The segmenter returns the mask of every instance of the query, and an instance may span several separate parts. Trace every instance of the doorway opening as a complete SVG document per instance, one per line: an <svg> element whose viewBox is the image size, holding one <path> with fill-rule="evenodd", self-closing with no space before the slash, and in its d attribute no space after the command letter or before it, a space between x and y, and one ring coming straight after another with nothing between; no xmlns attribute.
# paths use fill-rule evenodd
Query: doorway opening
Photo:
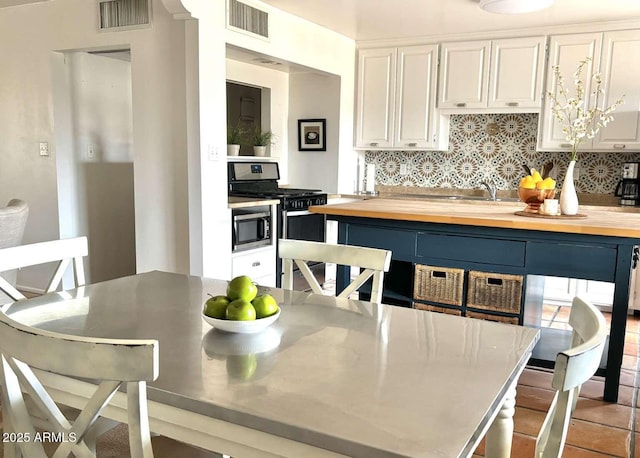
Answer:
<svg viewBox="0 0 640 458"><path fill-rule="evenodd" d="M87 282L98 282L136 273L133 138L131 67L131 54L129 49L114 49L107 51L73 51L52 53L56 162L60 237L65 238L86 235L89 241L89 255L85 262Z"/></svg>

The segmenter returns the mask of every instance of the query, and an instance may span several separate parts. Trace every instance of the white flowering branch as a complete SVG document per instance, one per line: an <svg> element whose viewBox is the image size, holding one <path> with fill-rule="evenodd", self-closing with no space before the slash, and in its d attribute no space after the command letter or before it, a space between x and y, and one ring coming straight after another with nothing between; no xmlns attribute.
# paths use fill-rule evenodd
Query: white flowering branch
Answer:
<svg viewBox="0 0 640 458"><path fill-rule="evenodd" d="M575 91L575 95L571 96L565 86L563 77L558 66L554 64L553 69L557 85L555 93L549 92L548 96L552 103L551 112L563 126L562 130L572 149L571 160L576 161L578 147L585 138L591 139L604 127L614 119L612 113L619 105L624 103L623 99L619 98L610 106L604 109L597 108L598 96L603 93L602 81L599 73L595 73L592 78L594 88L589 95L589 99L585 100L585 89L582 74L584 68L592 59L587 58L580 62L573 76Z"/></svg>

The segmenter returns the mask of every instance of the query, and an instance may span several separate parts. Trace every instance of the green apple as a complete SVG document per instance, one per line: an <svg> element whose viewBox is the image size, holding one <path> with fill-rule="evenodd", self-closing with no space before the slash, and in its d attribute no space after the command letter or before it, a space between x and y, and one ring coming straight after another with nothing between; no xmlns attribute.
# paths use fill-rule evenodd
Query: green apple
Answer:
<svg viewBox="0 0 640 458"><path fill-rule="evenodd" d="M248 321L256 319L256 310L250 302L243 299L236 299L229 304L226 309L226 320Z"/></svg>
<svg viewBox="0 0 640 458"><path fill-rule="evenodd" d="M256 311L256 318L258 319L270 316L276 313L279 309L277 301L269 294L258 295L252 302L252 303Z"/></svg>
<svg viewBox="0 0 640 458"><path fill-rule="evenodd" d="M213 296L206 301L204 307L204 314L209 317L219 319L225 319L226 315L226 309L231 301L228 297L221 295L216 295L218 296Z"/></svg>
<svg viewBox="0 0 640 458"><path fill-rule="evenodd" d="M257 366L257 359L255 354L246 354L242 355L228 355L226 362L227 373L234 378L244 380L249 380L255 373Z"/></svg>
<svg viewBox="0 0 640 458"><path fill-rule="evenodd" d="M232 301L238 299L243 299L250 302L257 296L257 286L253 282L250 277L244 275L233 278L229 283L227 287L227 295Z"/></svg>

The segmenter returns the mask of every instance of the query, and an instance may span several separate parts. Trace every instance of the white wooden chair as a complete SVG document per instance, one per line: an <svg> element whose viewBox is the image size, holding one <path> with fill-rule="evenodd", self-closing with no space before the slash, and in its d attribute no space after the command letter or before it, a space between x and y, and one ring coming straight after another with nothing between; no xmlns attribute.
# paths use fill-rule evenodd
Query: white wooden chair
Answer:
<svg viewBox="0 0 640 458"><path fill-rule="evenodd" d="M16 246L22 244L23 238L29 211L29 207L25 201L18 199L11 199L6 207L0 209L0 249ZM17 269L0 273L0 275L11 285L15 286ZM0 304L12 301L0 291Z"/></svg>
<svg viewBox="0 0 640 458"><path fill-rule="evenodd" d="M576 296L573 301L569 321L573 329L571 349L558 353L556 360L552 382L552 386L556 393L537 439L536 448L536 457L541 458L561 457L564 446L571 417L576 405L581 385L594 375L599 366L603 352L607 335L606 323L602 314L592 304Z"/></svg>
<svg viewBox="0 0 640 458"><path fill-rule="evenodd" d="M2 399L5 433L17 433L30 440L16 441L5 441L5 456L47 457L42 441L36 440L37 431L23 398L23 391L27 393L37 406L48 418L52 433L63 439L55 452L54 457L66 457L71 453L75 456L95 456L94 428L100 413L122 384L126 385L130 451L132 457L153 457L147 413L146 383L158 378L158 342L154 340L121 340L78 337L36 329L19 323L0 311L0 328L2 383ZM32 368L63 375L100 381L98 388L73 423L64 416L49 394L39 381Z"/></svg>
<svg viewBox="0 0 640 458"><path fill-rule="evenodd" d="M283 289L293 289L293 267L295 262L314 293L323 294L322 288L313 275L306 262L323 262L346 266L355 266L361 268L361 272L337 297L346 298L361 287L369 278L373 277L373 282L370 301L380 304L382 299L384 272L388 272L391 259L391 251L379 249L364 247L287 239L281 239L278 246L279 254L283 261Z"/></svg>
<svg viewBox="0 0 640 458"><path fill-rule="evenodd" d="M0 249L0 273L16 269L53 262L58 262L55 271L45 289L45 293L51 292L57 289L68 266L72 261L74 268L74 279L76 287L84 285L85 281L83 262L83 257L88 254L88 248L87 237L81 237L43 242ZM25 299L25 296L21 293L5 279L0 276L0 290L16 301Z"/></svg>

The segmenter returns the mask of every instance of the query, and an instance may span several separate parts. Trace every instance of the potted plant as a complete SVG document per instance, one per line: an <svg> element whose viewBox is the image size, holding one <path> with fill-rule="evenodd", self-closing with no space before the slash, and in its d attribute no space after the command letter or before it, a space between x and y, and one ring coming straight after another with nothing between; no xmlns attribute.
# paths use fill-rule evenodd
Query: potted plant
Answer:
<svg viewBox="0 0 640 458"><path fill-rule="evenodd" d="M266 146L273 144L274 134L270 130L264 131L257 125L253 132L252 141L253 139L254 154L257 156L264 156L266 151Z"/></svg>
<svg viewBox="0 0 640 458"><path fill-rule="evenodd" d="M246 129L238 124L227 128L227 156L236 156L239 154L240 146L242 139L246 133Z"/></svg>

